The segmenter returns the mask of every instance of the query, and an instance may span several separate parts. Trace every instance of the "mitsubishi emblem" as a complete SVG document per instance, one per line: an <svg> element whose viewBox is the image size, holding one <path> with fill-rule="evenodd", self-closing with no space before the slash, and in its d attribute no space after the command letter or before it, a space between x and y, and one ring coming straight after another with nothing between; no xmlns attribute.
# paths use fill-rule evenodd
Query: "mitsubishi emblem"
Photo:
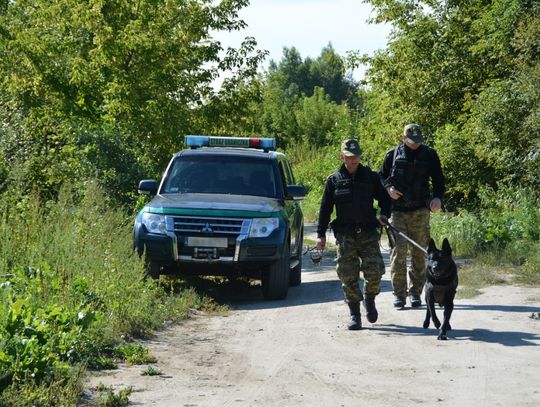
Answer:
<svg viewBox="0 0 540 407"><path fill-rule="evenodd" d="M201 232L209 233L213 232L212 228L210 227L209 223L206 223L204 227L201 230Z"/></svg>

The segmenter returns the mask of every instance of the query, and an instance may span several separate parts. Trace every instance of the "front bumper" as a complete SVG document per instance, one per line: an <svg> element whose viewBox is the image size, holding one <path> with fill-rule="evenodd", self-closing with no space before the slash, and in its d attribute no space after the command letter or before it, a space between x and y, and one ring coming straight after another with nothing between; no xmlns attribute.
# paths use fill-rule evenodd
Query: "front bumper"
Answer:
<svg viewBox="0 0 540 407"><path fill-rule="evenodd" d="M281 258L286 237L286 231L280 227L267 237L250 238L245 235L227 238L227 248L187 246L187 240L189 236L170 232L166 235L148 233L142 224L135 233L135 246L140 254L144 253L149 260L163 264L179 263L190 264L270 264Z"/></svg>

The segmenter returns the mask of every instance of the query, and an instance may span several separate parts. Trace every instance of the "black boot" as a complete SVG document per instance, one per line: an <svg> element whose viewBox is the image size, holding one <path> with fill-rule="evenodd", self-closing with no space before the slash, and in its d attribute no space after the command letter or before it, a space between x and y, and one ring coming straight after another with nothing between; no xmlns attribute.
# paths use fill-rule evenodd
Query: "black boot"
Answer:
<svg viewBox="0 0 540 407"><path fill-rule="evenodd" d="M350 330L358 330L362 327L361 323L360 308L360 304L358 303L348 303L348 304L350 311L350 320L348 323L347 328Z"/></svg>
<svg viewBox="0 0 540 407"><path fill-rule="evenodd" d="M367 315L367 319L370 323L374 323L377 321L378 317L378 312L375 306L375 297L370 297L366 296L364 299L364 306L366 310Z"/></svg>

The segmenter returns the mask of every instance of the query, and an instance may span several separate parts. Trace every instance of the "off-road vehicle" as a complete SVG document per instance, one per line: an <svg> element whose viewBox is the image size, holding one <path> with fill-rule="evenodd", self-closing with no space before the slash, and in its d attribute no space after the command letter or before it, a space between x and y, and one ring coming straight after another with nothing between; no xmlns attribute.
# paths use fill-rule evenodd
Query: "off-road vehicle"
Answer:
<svg viewBox="0 0 540 407"><path fill-rule="evenodd" d="M299 202L305 195L304 187L296 185L290 164L283 153L275 151L275 139L255 138L185 136L185 145L190 148L174 154L159 184L157 180L142 180L139 184L139 193L156 195L137 215L134 228L134 246L140 254L145 256L149 274L154 278L171 273L207 275L219 275L260 279L264 298L269 299L281 299L286 297L289 285L294 286L301 284L303 229L303 217Z"/></svg>

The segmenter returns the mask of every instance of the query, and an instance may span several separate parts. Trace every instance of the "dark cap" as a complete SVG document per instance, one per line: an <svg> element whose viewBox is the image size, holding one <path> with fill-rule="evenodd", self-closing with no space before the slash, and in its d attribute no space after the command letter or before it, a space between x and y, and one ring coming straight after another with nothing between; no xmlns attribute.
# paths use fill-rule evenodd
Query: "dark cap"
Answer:
<svg viewBox="0 0 540 407"><path fill-rule="evenodd" d="M404 131L403 135L411 140L416 143L421 143L423 142L423 138L422 131L421 127L417 124L411 123L413 124L408 124L404 127Z"/></svg>
<svg viewBox="0 0 540 407"><path fill-rule="evenodd" d="M341 152L346 156L360 156L361 154L361 150L358 141L354 139L350 139L343 141L341 145Z"/></svg>

